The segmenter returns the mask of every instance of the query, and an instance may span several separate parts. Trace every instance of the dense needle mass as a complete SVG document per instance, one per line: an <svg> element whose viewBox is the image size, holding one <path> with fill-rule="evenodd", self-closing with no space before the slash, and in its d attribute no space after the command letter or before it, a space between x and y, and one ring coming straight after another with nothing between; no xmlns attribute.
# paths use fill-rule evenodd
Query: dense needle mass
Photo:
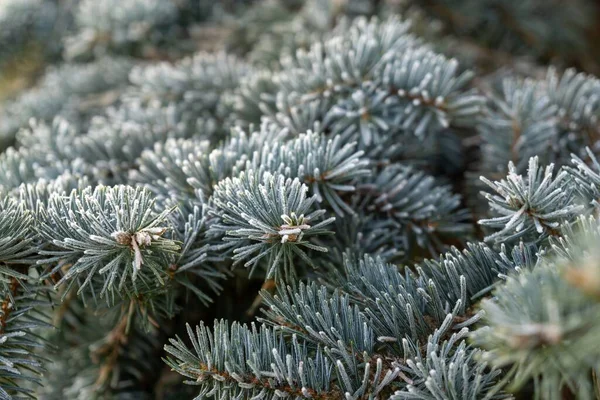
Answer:
<svg viewBox="0 0 600 400"><path fill-rule="evenodd" d="M149 400L153 399L262 400L441 400L598 398L600 331L600 122L600 53L596 42L600 9L594 0L549 1L545 0L0 0L0 400Z"/></svg>

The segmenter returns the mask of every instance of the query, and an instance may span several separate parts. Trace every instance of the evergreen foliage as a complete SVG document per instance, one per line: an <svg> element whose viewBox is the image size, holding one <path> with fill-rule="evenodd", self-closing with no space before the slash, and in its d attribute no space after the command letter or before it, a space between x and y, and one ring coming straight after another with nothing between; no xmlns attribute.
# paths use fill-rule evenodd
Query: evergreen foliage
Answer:
<svg viewBox="0 0 600 400"><path fill-rule="evenodd" d="M600 398L600 251L600 160L600 53L593 37L600 27L600 8L591 0L561 2L536 0L256 0L252 1L156 0L8 0L0 3L0 399L264 399L426 400Z"/></svg>

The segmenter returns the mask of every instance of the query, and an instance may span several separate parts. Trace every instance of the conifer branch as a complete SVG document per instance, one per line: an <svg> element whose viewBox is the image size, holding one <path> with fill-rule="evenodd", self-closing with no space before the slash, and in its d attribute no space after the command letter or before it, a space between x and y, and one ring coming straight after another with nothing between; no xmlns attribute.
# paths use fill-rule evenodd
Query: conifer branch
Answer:
<svg viewBox="0 0 600 400"><path fill-rule="evenodd" d="M298 258L307 265L314 266L313 262L304 252L303 248L324 252L328 250L309 242L312 236L328 234L324 227L333 222L334 218L320 220L326 210L313 210L316 196L306 198L308 188L297 179L286 178L282 175L266 173L262 174L249 170L240 174L238 178L228 178L218 184L213 197L214 208L211 212L221 220L209 228L215 232L225 234L225 240L231 242L235 248L234 260L239 262L246 260L245 265L255 270L259 260L267 256L267 278L274 276L294 276L297 262L293 259Z"/></svg>
<svg viewBox="0 0 600 400"><path fill-rule="evenodd" d="M498 193L497 195L482 193L488 201L493 212L502 216L486 219L481 219L479 223L499 230L485 238L486 241L509 242L520 238L526 241L536 242L550 235L558 234L557 228L561 222L568 220L584 209L579 205L575 204L573 194L567 190L568 173L564 170L559 171L557 175L553 176L554 165L550 164L543 171L538 165L538 158L534 157L529 160L529 165L527 179L517 173L514 163L509 163L509 174L506 180L491 182L484 177L480 179Z"/></svg>
<svg viewBox="0 0 600 400"><path fill-rule="evenodd" d="M168 283L167 267L179 249L179 244L166 237L170 227L166 220L169 209L158 214L153 211L154 200L147 191L126 186L106 187L100 186L95 189L87 188L79 191L75 190L68 196L54 195L50 197L48 207L44 211L40 233L50 247L40 252L47 257L39 263L50 266L47 275L56 273L69 266L56 285L67 284L70 291L77 287L78 294L91 297L96 301L97 294L109 304L120 298L135 298L139 296L148 296L164 287ZM64 219L65 214L69 216L69 220Z"/></svg>

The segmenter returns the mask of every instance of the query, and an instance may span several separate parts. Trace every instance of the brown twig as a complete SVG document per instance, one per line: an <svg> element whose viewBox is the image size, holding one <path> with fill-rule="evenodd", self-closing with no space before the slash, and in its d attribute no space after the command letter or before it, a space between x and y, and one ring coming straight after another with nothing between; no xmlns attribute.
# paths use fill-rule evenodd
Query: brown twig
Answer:
<svg viewBox="0 0 600 400"><path fill-rule="evenodd" d="M0 305L0 334L4 334L7 326L7 322L9 318L14 307L13 301L20 287L20 285L17 279L11 276L9 287L9 291L5 297Z"/></svg>
<svg viewBox="0 0 600 400"><path fill-rule="evenodd" d="M98 362L100 357L108 354L100 367L97 380L94 385L98 388L104 387L109 379L118 360L119 354L123 346L127 344L128 340L128 330L135 307L135 300L130 300L128 312L123 315L115 327L110 331L106 337L106 342L92 353L92 359Z"/></svg>
<svg viewBox="0 0 600 400"><path fill-rule="evenodd" d="M246 315L249 317L253 316L262 303L262 297L259 292L255 298L249 309L246 311ZM270 292L274 291L276 287L276 282L272 279L268 279L262 284L261 290L266 290Z"/></svg>

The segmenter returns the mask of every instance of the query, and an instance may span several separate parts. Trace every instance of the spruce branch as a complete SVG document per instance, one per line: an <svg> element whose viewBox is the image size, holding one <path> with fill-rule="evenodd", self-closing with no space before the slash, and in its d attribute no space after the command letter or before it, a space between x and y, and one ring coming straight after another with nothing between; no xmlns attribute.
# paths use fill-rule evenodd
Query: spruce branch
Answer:
<svg viewBox="0 0 600 400"><path fill-rule="evenodd" d="M415 341L423 340L450 315L458 326L467 326L477 321L480 316L476 314L466 318L467 311L481 291L487 290L494 282L498 273L500 256L483 244L472 244L462 252L454 249L443 255L440 260L428 260L415 267L415 273L407 269L403 274L396 266L368 256L355 260L349 258L345 260L344 270L336 274L330 273L323 278L327 285L347 293L355 304L359 304L368 318L376 337L393 338L410 338ZM389 346L401 356L402 348L392 342Z"/></svg>
<svg viewBox="0 0 600 400"><path fill-rule="evenodd" d="M131 87L122 96L127 107L138 104L145 106L149 104L174 107L176 111L175 126L190 133L187 136L200 132L204 138L214 143L224 139L233 126L232 106L227 99L233 96L234 90L238 88L241 79L252 71L246 63L232 55L221 52L214 54L200 52L184 58L173 64L165 62L135 67L130 74Z"/></svg>
<svg viewBox="0 0 600 400"><path fill-rule="evenodd" d="M94 52L104 52L108 49L117 51L147 39L149 34L154 30L167 27L173 23L177 17L177 8L174 3L155 0L133 0L125 3L113 0L100 3L86 0L77 4L77 9L75 13L75 20L78 30L77 34L66 39L65 58L70 59L83 58Z"/></svg>
<svg viewBox="0 0 600 400"><path fill-rule="evenodd" d="M33 213L35 220L39 221L41 217L40 214L43 208L48 205L48 201L54 192L62 195L66 195L75 189L82 189L91 185L86 176L66 170L54 179L50 180L41 179L35 183L22 184L16 189L10 192L11 195L22 203L26 209Z"/></svg>
<svg viewBox="0 0 600 400"><path fill-rule="evenodd" d="M34 392L32 388L41 383L40 375L45 371L45 357L40 354L39 350L45 347L45 343L38 333L42 329L53 328L49 321L41 310L51 305L44 299L45 289L40 287L26 276L22 276L10 277L10 284L3 283L1 291L0 316L0 386L0 398L9 400L14 398L31 397ZM6 272L1 274L6 278Z"/></svg>
<svg viewBox="0 0 600 400"><path fill-rule="evenodd" d="M142 184L159 198L176 196L183 199L196 197L195 190L188 182L188 177L183 170L183 163L188 160L199 159L208 155L210 147L208 141L199 141L187 139L168 139L165 143L157 142L152 150L144 150L137 162L138 168L130 172L129 179L132 183Z"/></svg>
<svg viewBox="0 0 600 400"><path fill-rule="evenodd" d="M592 207L597 210L600 206L600 164L595 155L588 146L585 150L589 159L589 163L584 162L583 160L574 154L571 155L572 159L571 160L572 166L565 167L566 169L572 177L575 183L574 188L578 192L582 202L586 208Z"/></svg>
<svg viewBox="0 0 600 400"><path fill-rule="evenodd" d="M482 141L482 164L481 168L486 174L504 173L507 164L511 161L515 164L517 171L524 171L530 158L536 156L542 157L542 162L550 162L552 154L549 150L558 138L559 132L556 115L558 107L552 103L544 86L541 82L530 79L518 79L509 77L502 80L500 93L492 93L489 97L489 105L485 110L477 129Z"/></svg>
<svg viewBox="0 0 600 400"><path fill-rule="evenodd" d="M366 317L357 306L352 304L348 295L336 291L329 293L327 287L301 283L295 290L290 287L279 289L275 296L264 290L260 293L265 303L269 308L265 314L266 318L261 318L260 321L273 326L278 326L281 331L294 334L317 346L328 347L338 357L352 357L353 354L362 355L362 353L373 354L376 339Z"/></svg>
<svg viewBox="0 0 600 400"><path fill-rule="evenodd" d="M382 80L390 85L397 94L403 104L404 111L399 122L404 129L413 130L418 137L422 137L428 132L446 128L451 124L455 126L472 125L472 121L480 114L483 98L473 91L464 90L474 75L471 71L458 73L458 62L454 59L449 60L428 50L420 48L404 52L384 67ZM430 124L437 128L432 130Z"/></svg>
<svg viewBox="0 0 600 400"><path fill-rule="evenodd" d="M549 68L546 79L548 93L551 103L557 107L557 115L560 121L561 136L564 142L561 147L574 151L578 151L585 146L592 146L598 140L600 133L599 121L600 115L600 80L594 76L580 73L573 69L566 70L561 77L554 68ZM575 143L570 143L573 137L577 138Z"/></svg>
<svg viewBox="0 0 600 400"><path fill-rule="evenodd" d="M402 233L405 249L411 250L416 247L428 250L431 255L435 255L446 249L446 243L450 237L456 237L457 234L468 235L472 229L468 223L469 215L468 211L461 208L461 199L459 195L453 194L448 186L437 186L434 178L412 168L398 164L392 164L377 173L373 180L364 180L358 187L361 197L359 207L368 213L372 213L377 218L372 223L383 227L388 226Z"/></svg>
<svg viewBox="0 0 600 400"><path fill-rule="evenodd" d="M420 45L420 40L409 33L410 23L396 18L391 18L386 21L380 21L376 19L357 18L352 24L347 31L343 31L322 43L318 42L313 44L308 51L298 50L294 56L281 59L283 73L278 75L277 80L281 90L285 93L295 92L303 95L297 100L308 101L321 97L327 98L339 90L343 90L348 85L352 87L374 76L378 72L377 67L384 61L392 57L392 55Z"/></svg>
<svg viewBox="0 0 600 400"><path fill-rule="evenodd" d="M85 172L98 183L105 184L111 184L127 182L128 171L135 166L134 161L142 154L144 150L152 148L155 143L165 141L169 138L178 138L187 136L186 130L172 128L167 121L163 121L164 115L171 112L168 108L154 108L149 112L141 115L141 120L136 121L130 116L131 109L122 107L105 116L94 118L90 123L88 134L78 136L73 145L76 155L85 161ZM161 122L167 122L166 126Z"/></svg>
<svg viewBox="0 0 600 400"><path fill-rule="evenodd" d="M262 110L275 110L275 95L277 91L277 85L272 78L272 72L269 70L258 70L253 73L246 75L240 79L240 86L233 92L224 96L224 101L233 112L236 119L235 125L246 129L252 124L258 126L261 122L262 115L266 113Z"/></svg>
<svg viewBox="0 0 600 400"><path fill-rule="evenodd" d="M187 181L193 188L202 190L204 196L211 196L218 182L228 177L236 176L239 172L243 171L251 164L247 162L253 158L253 154L259 151L271 141L277 143L285 138L288 134L287 130L279 128L273 124L266 122L261 124L259 129L254 131L250 129L248 133L239 127L231 129L231 134L226 141L215 148L208 154L197 154L188 156L182 163L182 171L187 176Z"/></svg>
<svg viewBox="0 0 600 400"><path fill-rule="evenodd" d="M192 343L191 349L180 338L172 339L165 349L170 356L165 360L169 366L184 376L194 379L185 383L201 386L197 398L212 396L221 399L238 396L261 396L258 398L273 399L283 397L323 399L342 398L353 400L377 396L398 378L401 369L396 365L390 370L381 357L374 357L373 361L337 360L334 364L320 347L310 348L294 334L289 341L276 329L265 325L248 327L237 323L229 325L223 321L216 321L212 332L202 324L196 327L196 333L188 325L188 334Z"/></svg>
<svg viewBox="0 0 600 400"><path fill-rule="evenodd" d="M13 137L19 128L26 127L31 117L49 123L58 115L69 116L69 120L73 123L88 119L90 110L80 109L81 101L88 96L112 90L126 83L128 74L132 66L131 60L124 58L107 56L90 63L67 63L49 68L37 86L20 94L16 100L7 105L2 119L0 131L4 135Z"/></svg>
<svg viewBox="0 0 600 400"><path fill-rule="evenodd" d="M141 65L132 69L129 77L133 86L124 96L126 101L143 99L147 101L154 99L166 103L174 101L183 106L189 112L195 111L196 116L201 114L197 111L212 109L218 105L219 97L224 93L237 87L240 79L250 72L249 66L235 56L221 52L214 54L203 52L199 52L189 57L185 57L174 64L163 62L147 65Z"/></svg>
<svg viewBox="0 0 600 400"><path fill-rule="evenodd" d="M556 235L560 223L573 217L583 210L581 206L575 204L573 194L569 189L569 177L566 170L560 170L556 176L552 173L555 165L551 164L544 169L539 167L537 155L529 160L528 174L526 179L518 173L514 163L509 162L509 172L506 180L492 182L484 177L480 179L498 194L482 193L488 201L492 211L500 216L488 219L480 219L479 224L497 229L498 231L487 236L485 240L499 243L512 241L519 239L531 242L536 242L550 235Z"/></svg>
<svg viewBox="0 0 600 400"><path fill-rule="evenodd" d="M287 177L296 178L308 186L319 202L324 202L334 210L337 215L353 214L354 211L341 197L356 190L355 183L361 178L369 175L368 160L361 158L364 152L355 150L357 143L348 143L344 145L341 137L337 135L330 139L319 133L308 132L283 144L276 143L271 146L265 144L262 149L259 164L263 170L272 171L277 171Z"/></svg>
<svg viewBox="0 0 600 400"><path fill-rule="evenodd" d="M349 295L337 291L329 292L327 287L314 284L307 285L301 284L295 290L290 287L280 289L277 295L273 296L264 290L261 294L269 308L262 322L270 326L279 328L282 332L296 336L305 340L308 346L324 348L325 353L337 367L340 384L346 391L346 398L362 398L366 396L373 396L390 391L399 381L412 382L410 378L400 371L403 360L395 355L384 352L386 342L398 340L390 337L376 337L367 314L361 310L357 304L353 304Z"/></svg>
<svg viewBox="0 0 600 400"><path fill-rule="evenodd" d="M456 126L472 125L473 118L480 113L483 104L482 97L466 88L473 75L469 72L459 73L456 60L450 60L433 52L407 32L409 25L394 19L382 22L357 19L348 31L312 46L309 51L298 51L295 57L282 60L283 71L276 77L279 89L275 96L275 109L267 105L262 109L272 120L294 132L304 132L314 128L316 123L322 123L322 129L341 134L350 140L357 140L362 148L381 143L385 136L391 133L391 127L398 126L403 130L424 139L451 125Z"/></svg>
<svg viewBox="0 0 600 400"><path fill-rule="evenodd" d="M594 398L597 389L592 377L598 373L597 340L600 328L597 322L599 318L598 288L599 276L597 247L598 223L594 220L580 220L579 229L572 229L573 237L556 241L554 256L546 258L541 265L508 278L505 284L497 288L492 299L483 301L485 326L476 331L473 337L474 343L486 350L484 359L499 367L508 366L507 379L511 379L510 390L517 390L530 380L534 382L537 395L550 399L560 399L566 391L580 398ZM573 246L564 251L559 248L566 244Z"/></svg>
<svg viewBox="0 0 600 400"><path fill-rule="evenodd" d="M0 185L5 189L13 189L24 183L32 182L35 180L36 176L34 168L34 163L29 160L34 157L25 149L16 150L12 147L10 147L0 154Z"/></svg>
<svg viewBox="0 0 600 400"><path fill-rule="evenodd" d="M330 385L334 367L320 349L312 357L305 346L294 337L289 345L277 330L263 325L259 327L253 325L249 327L235 323L230 326L223 321L216 321L212 332L203 324L197 326L195 332L188 324L187 329L192 345L190 350L180 338L172 339L165 349L170 356L165 360L168 365L181 374L192 379L189 383L201 386L198 398L212 396L221 399L245 396L272 399L287 396L318 399L341 398L343 393Z"/></svg>
<svg viewBox="0 0 600 400"><path fill-rule="evenodd" d="M47 289L37 284L35 271L31 271L37 257L38 245L32 229L33 221L32 215L22 204L9 197L3 197L0 201L0 229L1 233L0 248L0 398L7 399L33 396L32 385L40 384L40 376L44 371L44 357L37 351L45 346L45 342L38 334L41 329L47 329L52 326L42 310L51 304L45 298Z"/></svg>
<svg viewBox="0 0 600 400"><path fill-rule="evenodd" d="M212 295L221 293L222 287L222 282L228 275L222 264L224 256L216 252L211 247L215 245L216 239L210 236L208 231L207 210L201 191L196 191L196 198L187 200L179 203L173 212L169 214L169 219L174 229L174 236L181 245L181 249L177 257L169 266L168 275L178 284L195 295L204 305L212 301ZM165 202L167 206L173 203L173 200Z"/></svg>
<svg viewBox="0 0 600 400"><path fill-rule="evenodd" d="M261 173L250 170L241 173L238 178L228 178L220 182L215 189L211 213L220 219L209 228L214 232L225 235L224 240L230 242L234 248L234 261L241 262L255 270L260 260L267 256L267 278L274 276L294 276L297 264L296 258L301 259L303 263L314 266L313 261L308 257L303 248L324 252L326 249L311 243L311 237L330 233L323 228L333 222L334 217L319 221L326 210L314 210L313 205L316 201L316 196L306 197L307 187L297 179L286 178L281 174Z"/></svg>
<svg viewBox="0 0 600 400"><path fill-rule="evenodd" d="M40 167L49 167L52 163L74 158L72 146L77 134L75 127L69 121L62 117L56 117L51 122L47 123L42 120L30 120L28 129L21 129L16 136L17 148L26 148L29 153L38 158L36 164Z"/></svg>
<svg viewBox="0 0 600 400"><path fill-rule="evenodd" d="M378 224L376 216L359 213L336 217L335 225L332 229L336 234L327 238L319 238L316 243L330 250L324 256L335 266L343 266L344 254L351 254L357 258L361 258L367 254L380 258L385 262L400 261L406 258L405 239L402 235L397 235L394 225Z"/></svg>
<svg viewBox="0 0 600 400"><path fill-rule="evenodd" d="M264 291L262 295L269 307L261 327L248 328L235 323L230 326L222 321L216 323L212 333L203 325L198 326L195 334L188 326L188 333L192 342L191 348L177 337L165 349L172 356L165 361L182 375L195 379L186 383L201 385L199 398L215 395L219 398L235 393L240 396L258 395L267 397L320 398L326 396L334 398L359 399L381 396L385 397L397 390L393 398L435 398L446 391L446 384L453 387L451 397L458 399L462 394L474 399L486 394L491 398L508 398L497 389L499 369L486 370L486 366L473 358L481 352L467 346L465 340L468 330L463 327L477 320L457 322L456 315L446 314L434 331L434 321L428 321L430 335L425 349L419 343L419 339L410 337L410 332L378 336L381 331L369 304L358 295L359 287L345 295L348 286L329 292L327 288L313 283L295 288L281 288L275 297ZM294 375L295 371L305 372L304 365L314 366L319 360L325 363L327 374L318 376L316 381ZM366 273L381 266L390 277L402 278L397 268L367 259ZM293 356L288 355L285 362L287 374L280 378L275 368L283 368L283 361L277 361L283 350L290 351L288 345L293 349ZM289 387L282 388L260 380L262 376L286 379ZM375 273L372 284L395 290L382 275ZM462 329L459 333L449 336L449 330L454 326ZM411 288L411 284L406 281L406 290L414 290L416 295L423 290ZM441 373L439 377L429 371L431 366ZM329 392L322 395L322 387L330 387ZM361 274L355 273L353 279L362 279ZM302 388L297 388L298 380L302 381ZM397 307L384 307L389 312ZM277 337L269 342L270 334ZM318 386L307 386L306 381ZM246 343L254 344L251 349Z"/></svg>
<svg viewBox="0 0 600 400"><path fill-rule="evenodd" d="M485 354L482 350L469 346L466 340L470 331L465 327L448 337L451 324L451 318L447 318L442 325L431 334L424 345L407 339L403 339L403 346L406 359L404 369L409 376L413 377L413 381L390 397L390 400L420 400L449 399L458 400L468 399L472 400L481 399L502 399L513 398L508 394L502 391L498 384L500 380L501 370L497 368L489 368L487 363L480 361L480 357Z"/></svg>
<svg viewBox="0 0 600 400"><path fill-rule="evenodd" d="M67 197L56 193L51 196L40 225L40 233L49 247L39 253L48 256L39 263L50 266L47 275L65 271L56 286L67 284L70 291L76 288L79 294L93 297L96 302L98 293L109 305L121 298L136 298L143 295L150 295L158 289L164 288L169 282L168 267L179 250L179 245L168 237L169 226L166 217L171 210L166 210L159 214L154 211L154 200L148 191L125 186L107 187L99 186L94 189L73 190ZM97 294L95 285L101 288Z"/></svg>

